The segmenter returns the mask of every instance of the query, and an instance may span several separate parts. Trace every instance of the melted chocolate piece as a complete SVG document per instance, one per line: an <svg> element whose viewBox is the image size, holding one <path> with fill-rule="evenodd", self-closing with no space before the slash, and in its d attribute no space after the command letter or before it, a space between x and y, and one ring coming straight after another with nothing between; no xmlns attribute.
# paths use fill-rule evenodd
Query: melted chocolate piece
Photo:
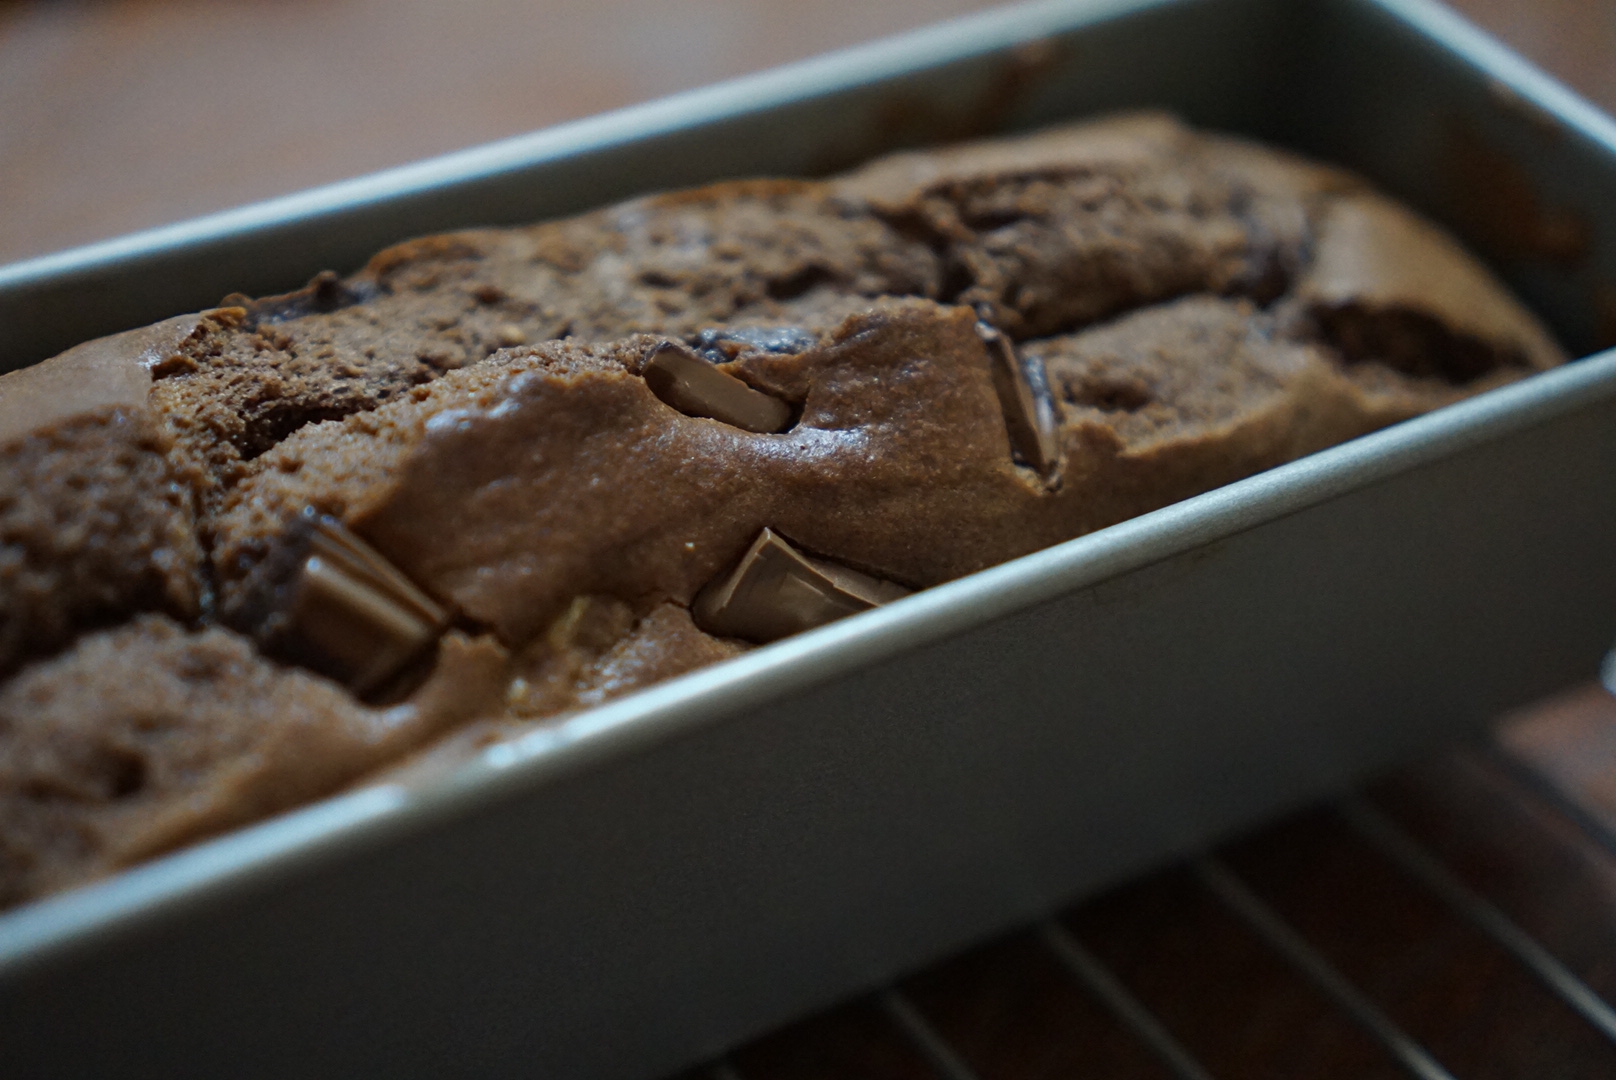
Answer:
<svg viewBox="0 0 1616 1080"><path fill-rule="evenodd" d="M266 651L340 681L360 696L372 695L390 684L408 665L428 650L448 625L450 615L388 560L333 517L304 512L266 568L258 585L243 603L221 613L226 621L252 634Z"/></svg>
<svg viewBox="0 0 1616 1080"><path fill-rule="evenodd" d="M1003 410L1012 447L1017 458L1034 469L1052 486L1058 486L1061 463L1058 415L1042 359L1020 356L1008 337L987 322L976 323L977 333L988 347L992 360L993 384Z"/></svg>
<svg viewBox="0 0 1616 1080"><path fill-rule="evenodd" d="M380 292L374 284L356 279L345 280L333 270L324 270L315 275L303 288L288 293L256 298L237 292L230 293L220 301L220 308L239 307L246 312L245 325L251 328L281 322L293 321L315 315L327 314L371 300Z"/></svg>
<svg viewBox="0 0 1616 1080"><path fill-rule="evenodd" d="M907 596L910 590L834 562L800 553L771 529L765 528L734 570L710 583L697 596L691 610L699 628L717 636L768 643Z"/></svg>
<svg viewBox="0 0 1616 1080"><path fill-rule="evenodd" d="M305 648L317 650L319 657L311 666L335 676L362 696L383 686L430 646L447 626L448 612L429 598L386 559L334 519L324 518L314 529L288 609L288 628Z"/></svg>
<svg viewBox="0 0 1616 1080"><path fill-rule="evenodd" d="M791 428L794 412L788 403L756 390L680 345L666 341L655 347L645 362L642 373L647 385L660 400L686 415L711 418L754 433L779 433Z"/></svg>

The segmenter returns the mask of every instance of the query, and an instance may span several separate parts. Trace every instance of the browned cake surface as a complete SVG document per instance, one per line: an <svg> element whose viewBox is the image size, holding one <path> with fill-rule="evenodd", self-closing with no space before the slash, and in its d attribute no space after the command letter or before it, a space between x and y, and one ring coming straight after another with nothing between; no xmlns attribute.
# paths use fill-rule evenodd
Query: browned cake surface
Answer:
<svg viewBox="0 0 1616 1080"><path fill-rule="evenodd" d="M419 240L385 251L348 281L325 274L299 293L261 300L230 296L219 309L89 345L0 384L0 436L44 478L0 508L0 545L40 553L23 584L57 629L29 647L46 653L111 622L161 610L190 625L143 619L24 671L0 694L73 695L72 712L24 712L0 730L0 776L0 800L21 824L7 828L6 896L23 896L332 790L478 714L460 747L734 654L746 645L704 634L688 611L699 590L727 572L764 528L835 564L909 588L926 587L1130 517L1560 362L1560 352L1534 319L1446 235L1339 172L1143 114L929 154L898 155L831 182L751 181L641 199L567 221ZM411 641L451 621L482 642L440 647L439 672L397 708L413 708L453 673L446 658L479 648L499 690L381 742L355 735L377 712L317 676L275 665L310 655L281 647L306 583L329 571L311 535L362 553L326 585ZM164 695L151 708L200 789L151 783L86 799L40 798L62 747L141 727L136 701L73 665L147 650ZM783 430L741 427L658 397L644 366L670 340L721 382L789 414ZM1002 351L991 325L1047 378L1056 464L1032 466L1004 396ZM330 734L307 778L265 747L315 728ZM201 648L239 652L238 674L224 680L174 659ZM430 610L363 568L371 557L425 591ZM244 751L257 764L248 795L219 780ZM127 416L139 451L108 449L108 415ZM155 828L167 841L84 840L115 819L131 835ZM86 520L84 539L53 525ZM62 394L64 372L90 388ZM183 831L164 825L183 803Z"/></svg>

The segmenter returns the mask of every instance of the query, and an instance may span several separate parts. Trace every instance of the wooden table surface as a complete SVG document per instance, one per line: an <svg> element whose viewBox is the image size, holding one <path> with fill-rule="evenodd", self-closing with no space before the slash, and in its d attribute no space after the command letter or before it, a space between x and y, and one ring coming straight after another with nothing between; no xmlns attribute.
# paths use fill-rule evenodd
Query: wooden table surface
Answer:
<svg viewBox="0 0 1616 1080"><path fill-rule="evenodd" d="M1239 839L1199 860L1130 884L729 1054L698 1075L763 1080L845 1077L1033 1080L1044 1077L1616 1077L1616 888L1616 701L1593 685L1500 724L1496 736ZM989 6L974 0L286 0L222 3L217 0L0 1L0 262L36 255L499 138ZM1603 106L1616 110L1616 0L1457 0L1456 5Z"/></svg>
<svg viewBox="0 0 1616 1080"><path fill-rule="evenodd" d="M992 6L976 0L415 0L0 0L0 264L289 192L531 130ZM1616 4L1608 0L1460 0L1458 6L1607 107L1616 108Z"/></svg>

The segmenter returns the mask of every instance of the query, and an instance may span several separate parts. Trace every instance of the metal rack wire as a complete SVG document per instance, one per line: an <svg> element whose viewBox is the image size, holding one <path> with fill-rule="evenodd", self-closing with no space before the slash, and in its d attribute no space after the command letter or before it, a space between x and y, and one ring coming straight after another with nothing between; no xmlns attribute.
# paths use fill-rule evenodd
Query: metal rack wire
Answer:
<svg viewBox="0 0 1616 1080"><path fill-rule="evenodd" d="M1552 950L1452 869L1443 859L1372 800L1356 793L1336 801L1329 809L1331 821L1379 855L1451 915L1483 935L1613 1050L1611 1061L1616 1064L1616 1009ZM1222 853L1208 852L1188 863L1194 881L1251 934L1323 996L1337 1012L1378 1046L1398 1072L1422 1080L1456 1080L1461 1074L1401 1024L1253 886ZM1075 933L1065 918L1053 914L1025 932L1082 992L1105 1008L1110 1018L1148 1051L1161 1071L1177 1080L1212 1080L1216 1075L1126 981ZM884 987L867 1000L938 1080L996 1080L983 1074L901 982ZM1608 859L1616 850L1616 839L1595 814L1581 812L1575 798L1514 758L1509 758L1504 782L1515 784L1525 796L1546 799ZM738 1067L733 1054L705 1068L710 1080L768 1080ZM1464 753L1462 764L1473 770L1495 767L1504 752L1493 748L1479 757Z"/></svg>

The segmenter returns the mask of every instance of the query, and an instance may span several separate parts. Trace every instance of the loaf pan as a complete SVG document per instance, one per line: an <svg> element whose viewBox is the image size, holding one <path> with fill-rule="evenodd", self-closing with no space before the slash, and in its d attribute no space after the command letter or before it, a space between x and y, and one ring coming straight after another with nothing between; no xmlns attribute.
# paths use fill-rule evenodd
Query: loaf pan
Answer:
<svg viewBox="0 0 1616 1080"><path fill-rule="evenodd" d="M1616 627L1616 352L1589 356L1616 334L1616 125L1444 9L1423 0L1194 0L1106 3L1065 1L1004 9L667 100L314 192L0 270L0 357L22 365L85 336L208 305L230 290L280 291L410 234L568 213L640 191L746 174L828 172L890 148L1036 125L1128 106L1166 106L1201 125L1253 135L1354 167L1459 231L1548 321L1581 361L1176 505L639 693L520 739L433 784L368 786L0 917L0 1069L6 1076L655 1077L1094 888L1470 731L1505 709L1592 675Z"/></svg>

